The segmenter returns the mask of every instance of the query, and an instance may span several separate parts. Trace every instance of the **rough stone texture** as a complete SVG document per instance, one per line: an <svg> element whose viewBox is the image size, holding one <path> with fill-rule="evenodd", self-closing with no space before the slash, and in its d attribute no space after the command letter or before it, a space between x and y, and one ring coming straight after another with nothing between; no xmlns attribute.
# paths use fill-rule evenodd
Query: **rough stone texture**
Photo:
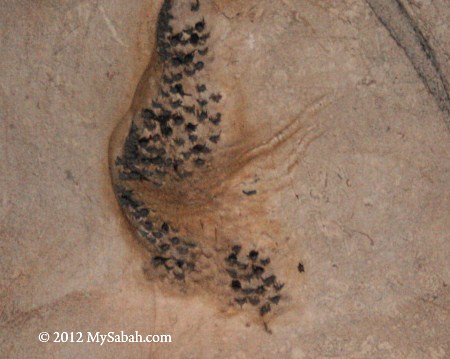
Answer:
<svg viewBox="0 0 450 359"><path fill-rule="evenodd" d="M135 239L115 200L108 170L108 145L113 129L128 111L140 77L154 53L155 20L162 1L11 1L3 3L0 15L0 59L1 191L0 236L2 249L0 264L0 357L11 358L274 358L448 358L449 316L449 157L448 115L441 111L403 50L399 48L365 1L218 1L210 3L219 83L239 85L245 102L243 119L230 116L229 128L245 149L261 144L255 139L289 138L265 154L231 182L240 192L243 179L258 174L262 191L249 198L262 206L243 203L232 207L246 218L236 221L244 236L256 244L271 243L271 252L289 290L289 300L284 309L269 321L270 334L243 313L221 311L207 296L178 293L167 294L163 283L146 279L142 269L147 257ZM404 4L432 45L447 81L450 73L448 7L445 1L415 1ZM172 334L172 344L40 344L37 339L38 332L71 331L117 331ZM277 223L275 233L266 233L263 223ZM227 95L236 97L236 87L228 85ZM255 217L259 225L243 233ZM299 260L305 264L305 274L297 271ZM231 226L232 215L224 223Z"/></svg>

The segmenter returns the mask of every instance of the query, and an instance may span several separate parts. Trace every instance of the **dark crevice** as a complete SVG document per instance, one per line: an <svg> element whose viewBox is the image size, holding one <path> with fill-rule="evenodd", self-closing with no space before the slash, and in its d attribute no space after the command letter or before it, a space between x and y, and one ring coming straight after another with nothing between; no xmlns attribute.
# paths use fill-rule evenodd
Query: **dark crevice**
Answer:
<svg viewBox="0 0 450 359"><path fill-rule="evenodd" d="M441 69L434 50L429 43L416 22L408 13L401 1L397 0L365 0L368 4L379 20L384 26L400 48L402 48L409 59L415 70L437 102L439 107L444 113L448 115L445 120L448 127L450 130L450 88L447 80Z"/></svg>

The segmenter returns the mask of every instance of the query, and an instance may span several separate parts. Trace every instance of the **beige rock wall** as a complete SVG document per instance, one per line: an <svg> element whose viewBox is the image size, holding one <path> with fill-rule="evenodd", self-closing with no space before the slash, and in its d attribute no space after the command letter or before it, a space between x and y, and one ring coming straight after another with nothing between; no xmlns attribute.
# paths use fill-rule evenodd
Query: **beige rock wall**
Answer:
<svg viewBox="0 0 450 359"><path fill-rule="evenodd" d="M108 168L108 144L114 128L129 108L138 82L153 53L155 22L161 1L12 1L0 5L0 70L1 179L2 205L0 211L0 357L12 358L322 358L448 358L449 316L449 149L448 114L442 111L407 58L365 1L233 1L209 3L215 61L219 83L240 85L245 103L244 130L260 139L270 139L294 119L287 132L296 134L245 169L242 179L258 174L261 186L255 204L264 197L263 206L234 205L236 212L243 208L248 223L257 212L258 220L278 224L274 234L257 225L255 245L270 242L275 266L285 280L288 300L268 323L269 333L245 313L227 314L205 295L168 294L161 282L147 280L142 269L147 256L135 239L114 198ZM445 1L413 1L404 5L429 39L447 82L450 72L448 7ZM40 344L36 336L42 331L121 332L172 335L172 344ZM305 273L300 274L296 268L298 261L305 263ZM237 96L230 85L228 96ZM232 126L235 117L229 116L228 126Z"/></svg>

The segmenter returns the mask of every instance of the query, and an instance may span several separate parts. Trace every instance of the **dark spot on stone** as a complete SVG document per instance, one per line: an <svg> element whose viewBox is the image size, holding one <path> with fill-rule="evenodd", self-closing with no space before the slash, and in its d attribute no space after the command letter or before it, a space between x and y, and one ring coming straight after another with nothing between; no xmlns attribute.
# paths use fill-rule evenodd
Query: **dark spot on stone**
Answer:
<svg viewBox="0 0 450 359"><path fill-rule="evenodd" d="M181 66L183 63L183 59L179 56L176 56L172 57L172 66L177 67Z"/></svg>
<svg viewBox="0 0 450 359"><path fill-rule="evenodd" d="M170 87L170 92L173 94L182 94L184 93L182 84L178 84L180 83L176 84L175 85Z"/></svg>
<svg viewBox="0 0 450 359"><path fill-rule="evenodd" d="M180 100L175 100L177 101L172 101L170 105L171 105L172 108L176 109L182 106L182 101Z"/></svg>
<svg viewBox="0 0 450 359"><path fill-rule="evenodd" d="M174 159L173 167L175 171L178 171L179 167L179 166L183 165L184 161L180 159L176 159L175 161Z"/></svg>
<svg viewBox="0 0 450 359"><path fill-rule="evenodd" d="M161 230L166 233L168 233L170 229L170 227L165 221L161 226Z"/></svg>
<svg viewBox="0 0 450 359"><path fill-rule="evenodd" d="M237 262L237 257L235 253L233 253L229 255L226 260L231 264L236 264Z"/></svg>
<svg viewBox="0 0 450 359"><path fill-rule="evenodd" d="M241 282L239 280L235 279L233 280L232 280L231 284L231 288L236 291L240 289L241 289Z"/></svg>
<svg viewBox="0 0 450 359"><path fill-rule="evenodd" d="M154 111L150 109L143 109L141 113L141 117L144 119L155 119L156 117L156 115Z"/></svg>
<svg viewBox="0 0 450 359"><path fill-rule="evenodd" d="M140 146L146 146L148 144L149 140L149 138L143 137L141 139L140 137L138 141Z"/></svg>
<svg viewBox="0 0 450 359"><path fill-rule="evenodd" d="M190 37L189 42L193 45L197 45L199 43L200 39L199 35L197 33L193 33Z"/></svg>
<svg viewBox="0 0 450 359"><path fill-rule="evenodd" d="M261 285L262 286L258 286L255 291L258 294L264 294L266 291L265 287Z"/></svg>
<svg viewBox="0 0 450 359"><path fill-rule="evenodd" d="M200 49L198 50L198 54L203 56L207 54L208 52L208 47L204 47L206 48Z"/></svg>
<svg viewBox="0 0 450 359"><path fill-rule="evenodd" d="M124 190L124 189L119 192L119 190L117 190L120 194L118 198L119 199L119 203L123 206L131 206L132 208L136 208L142 205L144 203L133 198L132 193L134 193L130 190Z"/></svg>
<svg viewBox="0 0 450 359"><path fill-rule="evenodd" d="M207 90L206 85L204 84L200 84L202 85L197 85L196 88L198 92L203 92Z"/></svg>
<svg viewBox="0 0 450 359"><path fill-rule="evenodd" d="M234 245L232 248L232 252L236 253L234 254L239 254L242 248L240 245Z"/></svg>
<svg viewBox="0 0 450 359"><path fill-rule="evenodd" d="M169 250L170 249L170 245L166 243L164 243L160 245L160 250L163 252L165 252Z"/></svg>
<svg viewBox="0 0 450 359"><path fill-rule="evenodd" d="M176 34L170 37L170 42L172 46L174 46L178 45L181 41L183 36L182 33L177 33L179 34Z"/></svg>
<svg viewBox="0 0 450 359"><path fill-rule="evenodd" d="M226 269L226 270L230 276L232 278L236 279L237 277L237 272L235 270L231 269Z"/></svg>
<svg viewBox="0 0 450 359"><path fill-rule="evenodd" d="M210 136L209 139L212 142L216 144L218 143L220 139L220 135L212 135L214 136Z"/></svg>
<svg viewBox="0 0 450 359"><path fill-rule="evenodd" d="M222 98L223 97L219 94L213 94L210 96L210 100L211 98L214 102L219 103Z"/></svg>
<svg viewBox="0 0 450 359"><path fill-rule="evenodd" d="M115 165L118 166L120 166L124 164L124 162L121 157L118 156L115 161Z"/></svg>
<svg viewBox="0 0 450 359"><path fill-rule="evenodd" d="M196 12L199 11L200 7L200 5L199 0L197 0L193 3L191 3L191 10L192 12Z"/></svg>
<svg viewBox="0 0 450 359"><path fill-rule="evenodd" d="M168 84L172 84L173 82L173 80L166 75L165 76L164 74L162 78L164 83Z"/></svg>
<svg viewBox="0 0 450 359"><path fill-rule="evenodd" d="M153 223L150 221L148 220L144 222L144 228L149 231L151 231L153 227Z"/></svg>
<svg viewBox="0 0 450 359"><path fill-rule="evenodd" d="M210 36L210 34L208 33L203 35L200 37L201 44L202 43L204 43Z"/></svg>
<svg viewBox="0 0 450 359"><path fill-rule="evenodd" d="M247 295L252 294L255 292L255 289L251 288L244 288L242 291L243 293Z"/></svg>
<svg viewBox="0 0 450 359"><path fill-rule="evenodd" d="M173 131L171 127L167 126L161 126L161 132L164 137L168 137L172 135Z"/></svg>
<svg viewBox="0 0 450 359"><path fill-rule="evenodd" d="M123 156L124 160L125 163L129 162L133 162L138 156L139 147L138 140L139 137L137 131L139 130L134 122L132 122L129 133L125 141L124 146Z"/></svg>
<svg viewBox="0 0 450 359"><path fill-rule="evenodd" d="M204 63L202 61L198 61L198 62L194 64L194 67L196 71L201 71L204 67Z"/></svg>
<svg viewBox="0 0 450 359"><path fill-rule="evenodd" d="M186 126L186 130L189 132L193 132L196 131L197 125L196 125L192 123L188 123Z"/></svg>
<svg viewBox="0 0 450 359"><path fill-rule="evenodd" d="M245 195L250 196L254 195L258 192L255 190L250 190L248 191L244 190L242 191Z"/></svg>
<svg viewBox="0 0 450 359"><path fill-rule="evenodd" d="M146 208L141 208L143 209L140 209L136 212L139 217L144 217L148 216L149 212L150 211Z"/></svg>
<svg viewBox="0 0 450 359"><path fill-rule="evenodd" d="M269 264L270 264L270 258L265 258L267 259L261 259L260 261L261 265L265 266Z"/></svg>
<svg viewBox="0 0 450 359"><path fill-rule="evenodd" d="M194 57L194 54L192 53L190 53L185 55L183 60L184 64L189 64L193 61ZM192 39L192 36L191 37Z"/></svg>
<svg viewBox="0 0 450 359"><path fill-rule="evenodd" d="M171 111L165 109L164 108L158 116L157 115L156 122L157 120L160 124L161 125L166 125L169 120L170 119L172 114Z"/></svg>
<svg viewBox="0 0 450 359"><path fill-rule="evenodd" d="M182 272L174 272L174 275L177 280L184 280L185 278L185 274Z"/></svg>
<svg viewBox="0 0 450 359"><path fill-rule="evenodd" d="M183 108L185 112L193 114L195 111L195 107L193 106L184 106Z"/></svg>
<svg viewBox="0 0 450 359"><path fill-rule="evenodd" d="M253 250L251 250L248 255L248 259L249 258L253 261L255 261L258 257L259 253L257 251Z"/></svg>
<svg viewBox="0 0 450 359"><path fill-rule="evenodd" d="M174 82L181 81L182 77L183 77L182 73L177 73L179 74L174 74L172 78Z"/></svg>
<svg viewBox="0 0 450 359"><path fill-rule="evenodd" d="M153 136L150 138L153 142L158 142L162 139L161 138L158 134Z"/></svg>
<svg viewBox="0 0 450 359"><path fill-rule="evenodd" d="M173 259L169 258L171 259L168 259L164 265L166 269L170 271L171 270L174 268L174 263Z"/></svg>
<svg viewBox="0 0 450 359"><path fill-rule="evenodd" d="M185 140L181 138L176 138L174 141L176 145L181 146L185 143Z"/></svg>
<svg viewBox="0 0 450 359"><path fill-rule="evenodd" d="M178 126L184 123L184 117L181 115L180 114L176 114L173 118L173 120L174 124Z"/></svg>
<svg viewBox="0 0 450 359"><path fill-rule="evenodd" d="M194 159L196 160L194 161L197 166L203 166L205 164L205 160L204 160L200 158L196 158L198 159Z"/></svg>
<svg viewBox="0 0 450 359"><path fill-rule="evenodd" d="M161 257L159 256L155 256L154 258L153 256L152 262L155 267L162 265L166 264L164 263L169 259L167 258Z"/></svg>
<svg viewBox="0 0 450 359"><path fill-rule="evenodd" d="M194 29L192 26L190 26L186 27L183 31L185 33L189 35L193 33Z"/></svg>
<svg viewBox="0 0 450 359"><path fill-rule="evenodd" d="M218 125L221 121L221 115L222 114L218 113L213 117L211 117L209 118L210 122L214 124L214 125Z"/></svg>
<svg viewBox="0 0 450 359"><path fill-rule="evenodd" d="M156 127L155 120L144 119L144 124L145 128L149 129L147 130L153 131Z"/></svg>
<svg viewBox="0 0 450 359"><path fill-rule="evenodd" d="M206 111L201 111L198 116L199 121L203 121L207 119L208 117L208 115Z"/></svg>
<svg viewBox="0 0 450 359"><path fill-rule="evenodd" d="M281 296L279 295L275 295L277 296L274 296L268 299L273 303L276 304L278 304L281 298Z"/></svg>
<svg viewBox="0 0 450 359"><path fill-rule="evenodd" d="M251 305L255 306L259 304L260 303L260 299L256 297L249 297L248 300Z"/></svg>
<svg viewBox="0 0 450 359"><path fill-rule="evenodd" d="M182 155L185 160L187 160L191 157L191 153L189 152L183 152Z"/></svg>
<svg viewBox="0 0 450 359"><path fill-rule="evenodd" d="M260 315L263 316L270 312L271 308L270 303L265 303L260 309Z"/></svg>
<svg viewBox="0 0 450 359"><path fill-rule="evenodd" d="M133 180L138 180L142 177L139 174L135 173L128 173L123 172L119 173L119 179L124 181Z"/></svg>
<svg viewBox="0 0 450 359"><path fill-rule="evenodd" d="M263 281L264 285L269 286L275 283L276 277L275 275L271 275L268 277L263 279Z"/></svg>
<svg viewBox="0 0 450 359"><path fill-rule="evenodd" d="M257 276L261 276L264 272L265 271L263 267L259 266L257 266L253 265L252 267L253 273Z"/></svg>
<svg viewBox="0 0 450 359"><path fill-rule="evenodd" d="M149 159L149 161L151 164L158 165L162 165L164 161L162 157L160 155Z"/></svg>
<svg viewBox="0 0 450 359"><path fill-rule="evenodd" d="M210 151L210 150L206 145L198 144L194 146L193 145L192 149L191 149L194 154L205 153L209 153Z"/></svg>
<svg viewBox="0 0 450 359"><path fill-rule="evenodd" d="M154 108L158 109L162 109L162 104L158 102L153 100L151 106Z"/></svg>
<svg viewBox="0 0 450 359"><path fill-rule="evenodd" d="M207 105L208 103L208 101L204 99L198 99L197 101L200 106L203 107Z"/></svg>
<svg viewBox="0 0 450 359"><path fill-rule="evenodd" d="M202 21L197 22L195 25L195 30L199 32L202 32L203 31L205 27L205 23L203 19Z"/></svg>

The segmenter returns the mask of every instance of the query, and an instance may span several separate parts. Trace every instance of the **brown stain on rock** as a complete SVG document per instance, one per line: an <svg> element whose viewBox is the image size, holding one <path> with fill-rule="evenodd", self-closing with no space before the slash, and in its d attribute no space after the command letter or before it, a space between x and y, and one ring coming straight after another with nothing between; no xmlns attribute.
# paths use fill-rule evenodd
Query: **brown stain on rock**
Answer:
<svg viewBox="0 0 450 359"><path fill-rule="evenodd" d="M272 153L291 136L275 135L274 140L262 138L248 126L248 101L239 80L231 77L221 78L221 70L214 67L221 65L220 61L214 61L214 56L205 59L207 65L203 72L202 82L220 86L219 90L225 97L224 102L216 106L223 116L219 143L208 156L204 166L195 169L190 177L180 179L169 172L160 186L155 186L145 180L125 181L121 179L121 169L115 161L124 155L124 144L130 135L132 123L141 131L143 126L140 118L142 109L148 107L152 100L158 98L159 91L164 85L162 79L167 72L167 64L158 57L158 51L153 51L152 57L137 87L130 109L117 126L111 137L109 152L109 163L113 186L117 190L120 185L133 192L134 200L140 201L150 210L149 217L153 223L167 223L172 234L194 243L188 254L183 254L183 262L190 261L196 266L176 280L160 268L174 267L173 260L164 259L164 253L159 253L146 237L139 235L142 227L141 219L135 219L125 206L123 211L141 243L154 258L148 260L144 266L146 277L151 280L159 279L163 291L174 296L181 291L185 295L203 295L224 311L236 312L236 290L231 288L226 259L231 248L236 245L242 246L242 251L248 253L256 248L263 257L270 257L272 250L277 247L276 241L282 234L280 223L269 218L270 209L267 204L267 195L271 188L263 188L268 184L258 183L258 195L249 197L244 194L242 184L251 180L259 169L258 158L277 155ZM259 311L250 310L250 315L257 319L268 307L263 300ZM208 21L221 14L214 13L211 7L207 8L211 13L200 14ZM223 44L211 41L208 45L210 53ZM190 80L184 77L181 83L188 88ZM166 144L165 151L173 151L173 145ZM175 10L183 16L183 11L175 6ZM273 272L272 264L268 264L268 271ZM273 312L278 305L278 299L276 305L272 304ZM214 28L210 35L214 40ZM155 265L155 258L161 264ZM163 240L170 245L168 239Z"/></svg>

